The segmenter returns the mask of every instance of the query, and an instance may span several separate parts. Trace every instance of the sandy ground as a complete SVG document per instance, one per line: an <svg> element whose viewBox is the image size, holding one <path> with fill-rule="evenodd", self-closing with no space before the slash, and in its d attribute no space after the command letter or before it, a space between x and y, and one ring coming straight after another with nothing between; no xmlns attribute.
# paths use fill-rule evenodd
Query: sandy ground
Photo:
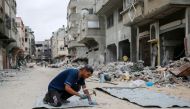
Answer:
<svg viewBox="0 0 190 109"><path fill-rule="evenodd" d="M62 69L60 68L58 69L46 68L35 66L35 68L27 69L17 74L16 77L12 77L10 81L7 81L0 84L0 109L32 109L37 97L42 93L47 90L47 86L50 80L59 73ZM99 108L106 109L139 109L143 108L131 103L112 97L104 93L97 91L97 96L95 97L94 95L94 97L99 104L98 106L91 108L94 109L101 109ZM177 96L187 100L190 100L190 89L182 87L179 87L174 89L162 88L150 88L150 90L155 90L159 92L163 92L168 94ZM114 85L107 84L103 84L92 82L88 82L87 85L90 88L100 87L107 86L112 86ZM92 109L90 108L84 108L87 109ZM147 108L150 109L152 108Z"/></svg>

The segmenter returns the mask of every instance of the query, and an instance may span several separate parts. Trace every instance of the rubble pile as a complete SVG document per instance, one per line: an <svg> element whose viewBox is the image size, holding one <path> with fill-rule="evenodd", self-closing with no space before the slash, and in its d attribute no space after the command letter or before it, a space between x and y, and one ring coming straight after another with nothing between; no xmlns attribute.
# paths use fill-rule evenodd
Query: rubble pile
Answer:
<svg viewBox="0 0 190 109"><path fill-rule="evenodd" d="M146 82L150 82L154 83L155 86L160 87L175 87L177 84L185 86L190 88L190 80L187 78L189 78L190 62L190 58L186 58L186 57L176 61L171 61L167 66L163 67L160 66L156 68L146 67L145 68L142 64L142 62L135 63L129 62L118 62L110 63L107 65L101 65L96 68L96 69L98 72L98 77L100 74L104 74L105 80L108 81L108 80L115 81L129 81L142 80ZM174 73L178 72L177 73L177 74ZM187 67L182 67L185 66Z"/></svg>

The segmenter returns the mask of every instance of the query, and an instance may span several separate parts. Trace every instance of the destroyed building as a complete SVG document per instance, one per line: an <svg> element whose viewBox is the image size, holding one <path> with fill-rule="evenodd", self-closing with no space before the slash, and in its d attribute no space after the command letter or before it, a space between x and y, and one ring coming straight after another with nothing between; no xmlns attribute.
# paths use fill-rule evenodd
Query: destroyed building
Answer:
<svg viewBox="0 0 190 109"><path fill-rule="evenodd" d="M0 70L5 69L7 69L13 67L12 62L15 62L17 54L18 54L21 49L18 43L16 43L17 39L17 34L18 32L16 24L16 19L15 21L16 15L16 9L17 5L15 0L10 0L12 1L6 0L1 0L0 3L1 12L0 17L1 21L0 26Z"/></svg>
<svg viewBox="0 0 190 109"><path fill-rule="evenodd" d="M120 14L123 10L123 1L121 0L116 0L118 1L112 0L98 0L96 6L97 4L96 12L97 10L97 15L98 15L104 18L105 37L106 47L105 54L106 62L112 62L119 61L123 60L123 56L127 56L129 59L131 55L130 53L131 45L130 47L131 39L131 32L130 27L124 26L123 23L123 18L121 14Z"/></svg>
<svg viewBox="0 0 190 109"><path fill-rule="evenodd" d="M68 45L69 51L69 56L72 57L72 60L83 59L87 61L87 63L94 65L95 62L99 57L102 61L102 63L107 63L111 62L122 61L124 56L127 56L128 60L134 62L141 60L143 61L145 66L150 66L165 65L169 64L170 60L174 61L186 56L189 56L190 52L189 48L189 18L189 13L190 2L187 0L116 0L92 0L88 1L82 0L79 1L75 0L70 0L68 7L67 13L68 25L67 29L69 41Z"/></svg>
<svg viewBox="0 0 190 109"><path fill-rule="evenodd" d="M36 60L35 58L36 62L38 62L42 61L51 62L51 47L50 40L46 40L44 41L37 41L35 42L36 54L35 52L36 56Z"/></svg>
<svg viewBox="0 0 190 109"><path fill-rule="evenodd" d="M51 40L51 45L52 55L52 59L54 63L59 62L65 60L66 56L68 56L68 51L67 47L65 43L66 33L65 27L63 26L64 27L60 28L55 32L53 32L52 36L50 40Z"/></svg>
<svg viewBox="0 0 190 109"><path fill-rule="evenodd" d="M34 32L29 26L25 26L25 49L24 56L27 62L32 61L35 57L35 51L36 53L35 44L35 39Z"/></svg>
<svg viewBox="0 0 190 109"><path fill-rule="evenodd" d="M105 42L104 21L103 17L100 17L96 15L96 0L79 0L81 1L74 0L70 0L68 7L68 18L67 16L68 22L68 33L69 41L68 46L69 50L69 54L73 62L82 61L91 65L94 65L103 64L105 61L104 55L105 51Z"/></svg>
<svg viewBox="0 0 190 109"><path fill-rule="evenodd" d="M185 56L189 56L189 39L190 27L189 23L190 17L190 1L188 0L129 0L124 0L123 3L124 9L122 13L123 17L123 21L124 25L129 26L131 26L131 35L132 33L131 40L131 45L133 49L131 49L132 54L133 56L132 61L134 61L143 60L145 65L152 66L160 65L164 65L168 64L170 60L177 60Z"/></svg>

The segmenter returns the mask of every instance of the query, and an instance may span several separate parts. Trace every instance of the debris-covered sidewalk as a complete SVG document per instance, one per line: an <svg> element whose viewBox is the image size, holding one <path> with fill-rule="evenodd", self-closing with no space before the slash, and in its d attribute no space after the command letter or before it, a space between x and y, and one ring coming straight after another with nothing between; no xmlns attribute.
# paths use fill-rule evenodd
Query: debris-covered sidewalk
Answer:
<svg viewBox="0 0 190 109"><path fill-rule="evenodd" d="M102 75L104 76L103 81L110 81L115 82L122 81L129 82L139 80L144 81L146 85L154 85L157 87L176 87L176 85L180 85L182 86L189 87L190 89L190 70L189 72L190 66L190 58L183 58L180 60L172 62L168 65L164 67L158 66L157 68L145 67L144 67L142 62L136 63L129 62L125 63L126 62L120 62L110 63L107 65L103 65L99 66L96 68L97 72L96 71L97 77L98 77L102 79Z"/></svg>
<svg viewBox="0 0 190 109"><path fill-rule="evenodd" d="M90 79L93 81L99 82L101 84L97 88L97 89L110 95L114 97L129 101L130 102L143 107L176 107L189 107L190 105L190 98L186 98L185 96L190 96L190 93L185 93L190 90L190 58L185 57L177 61L171 61L169 65L161 67L162 66L157 66L156 68L148 67L144 67L142 61L137 62L139 63L125 62L118 62L110 63L106 65L101 65L97 67L96 66L96 70L95 77ZM106 84L104 83L108 83L113 85L110 87L106 87L101 85L102 84ZM156 99L160 96L164 100L158 99ZM184 87L186 90L181 91Z"/></svg>

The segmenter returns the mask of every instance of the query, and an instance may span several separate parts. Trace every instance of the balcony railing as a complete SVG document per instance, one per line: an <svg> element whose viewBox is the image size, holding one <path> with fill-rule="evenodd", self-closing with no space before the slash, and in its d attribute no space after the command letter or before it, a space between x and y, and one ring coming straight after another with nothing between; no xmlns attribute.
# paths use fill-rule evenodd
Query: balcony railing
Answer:
<svg viewBox="0 0 190 109"><path fill-rule="evenodd" d="M162 16L156 16L159 15L161 12L163 15L167 15L171 13L172 12L176 11L176 9L182 8L190 5L190 0L136 0L140 2L138 2L134 4L134 7L132 6L130 6L126 7L122 13L123 15L123 21L125 25L129 25L141 22L143 21L141 20L148 19L145 21L150 22L152 21L148 21L152 18L153 19L158 19L160 17L164 17ZM130 15L135 18L131 19L129 16ZM129 8L130 7L131 7L133 8ZM134 8L135 7L135 10Z"/></svg>

